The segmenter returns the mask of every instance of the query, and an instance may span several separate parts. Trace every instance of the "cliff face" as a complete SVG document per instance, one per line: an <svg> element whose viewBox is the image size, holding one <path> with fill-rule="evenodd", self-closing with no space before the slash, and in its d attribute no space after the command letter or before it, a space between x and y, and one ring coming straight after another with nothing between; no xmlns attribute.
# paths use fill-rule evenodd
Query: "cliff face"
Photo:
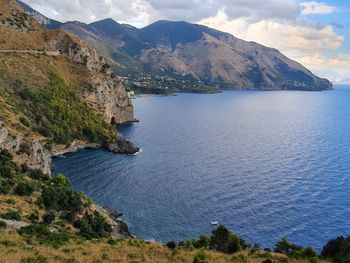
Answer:
<svg viewBox="0 0 350 263"><path fill-rule="evenodd" d="M2 121L0 121L0 149L5 149L9 151L12 155L14 159L17 163L26 163L30 167L34 169L40 169L45 173L50 174L50 168L51 170L50 161L50 155L48 151L43 148L41 143L34 139L26 138L17 135L12 135Z"/></svg>
<svg viewBox="0 0 350 263"><path fill-rule="evenodd" d="M135 119L133 115L133 106L129 97L119 78L113 73L110 67L106 62L104 58L98 55L96 51L83 44L82 42L67 34L62 32L59 33L58 40L55 44L55 49L60 51L64 55L74 62L84 65L94 78L90 78L90 88L83 90L83 99L85 100L99 111L105 116L107 122L112 122L117 124L134 121Z"/></svg>

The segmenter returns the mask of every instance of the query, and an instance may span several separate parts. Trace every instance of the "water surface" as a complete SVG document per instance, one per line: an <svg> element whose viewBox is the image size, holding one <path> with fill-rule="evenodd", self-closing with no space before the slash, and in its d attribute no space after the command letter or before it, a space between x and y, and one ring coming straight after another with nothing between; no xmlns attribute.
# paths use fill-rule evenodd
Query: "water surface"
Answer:
<svg viewBox="0 0 350 263"><path fill-rule="evenodd" d="M265 247L272 247L280 237L285 236L292 241L305 246L311 245L320 250L327 240L336 236L350 234L350 89L339 87L336 91L318 92L279 91L275 92L231 91L213 95L182 94L174 97L145 97L134 99L135 115L142 122L120 128L124 135L143 148L140 154L133 156L114 155L104 151L85 150L54 161L56 172L61 172L69 177L75 189L86 191L97 203L114 208L126 214L123 218L129 225L133 234L141 238L165 242L173 239L180 240L210 233L213 228L209 221L217 220L250 242L258 242Z"/></svg>

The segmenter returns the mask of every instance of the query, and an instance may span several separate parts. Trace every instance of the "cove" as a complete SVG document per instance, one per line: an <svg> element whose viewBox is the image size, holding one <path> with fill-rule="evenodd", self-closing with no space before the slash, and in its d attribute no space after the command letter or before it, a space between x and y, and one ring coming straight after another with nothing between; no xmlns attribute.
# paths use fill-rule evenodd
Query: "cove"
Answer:
<svg viewBox="0 0 350 263"><path fill-rule="evenodd" d="M212 95L184 94L168 97L140 97L134 100L135 116L141 122L120 127L119 131L141 148L142 152L136 155L116 155L100 150L83 150L54 160L55 173L60 172L69 177L75 189L84 191L99 204L111 207L124 213L123 220L128 223L132 233L140 238L166 242L170 240L182 240L210 233L213 228L209 223L215 219L249 242L258 242L264 247L272 247L284 235L291 241L304 246L311 245L319 251L328 240L337 236L350 234L350 179L350 88L343 86L334 91L320 92L278 91L257 92L253 91L228 91Z"/></svg>

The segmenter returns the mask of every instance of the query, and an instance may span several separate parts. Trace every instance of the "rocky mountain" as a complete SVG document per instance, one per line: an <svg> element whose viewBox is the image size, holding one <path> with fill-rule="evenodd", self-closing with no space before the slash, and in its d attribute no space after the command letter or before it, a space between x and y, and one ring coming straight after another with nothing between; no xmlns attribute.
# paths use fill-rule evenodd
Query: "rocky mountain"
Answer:
<svg viewBox="0 0 350 263"><path fill-rule="evenodd" d="M300 64L288 58L275 49L266 47L257 43L244 41L226 33L200 25L183 22L159 21L140 29L126 24L120 24L112 19L106 19L89 24L77 22L68 22L57 26L71 33L88 43L106 57L118 74L130 77L139 82L146 77L152 81L154 76L171 77L178 81L189 81L184 83L188 86L192 83L201 83L203 88L214 87L238 89L278 90L282 89L295 90L324 90L331 89L332 85L328 80L319 78ZM170 85L179 86L180 90L185 88L177 83L170 83ZM156 85L163 85L158 81ZM35 17L41 16L37 13Z"/></svg>
<svg viewBox="0 0 350 263"><path fill-rule="evenodd" d="M58 152L70 151L82 147L103 147L117 153L135 153L138 149L119 135L111 123L121 123L134 121L133 106L121 81L112 71L110 67L102 57L94 50L75 37L61 30L51 31L43 28L30 16L23 11L15 1L11 0L0 1L0 143L0 148L8 150L13 156L17 163L27 163L31 168L42 169L45 173L50 173L50 158Z"/></svg>
<svg viewBox="0 0 350 263"><path fill-rule="evenodd" d="M88 25L102 34L99 39L108 39L109 45L117 48L123 56L128 57L130 61L140 62L144 69L156 72L162 72L168 75L185 76L193 79L202 81L210 86L216 85L224 88L273 90L284 89L311 90L326 90L332 87L331 83L327 80L318 78L300 64L288 58L275 49L266 47L257 43L243 41L227 33L221 32L204 26L182 22L159 21L141 29L130 28L125 25L118 25L111 20L93 23L95 24ZM110 57L117 61L121 56L111 52ZM66 30L78 35L76 31L70 31L65 24ZM122 30L113 31L109 28L118 28ZM97 45L85 38L89 43ZM127 61L123 66L128 67ZM99 45L105 42L100 40Z"/></svg>
<svg viewBox="0 0 350 263"><path fill-rule="evenodd" d="M64 24L60 22L49 18L43 15L32 8L30 6L19 0L18 1L18 3L27 14L33 17L42 25L49 29L57 29L61 26Z"/></svg>

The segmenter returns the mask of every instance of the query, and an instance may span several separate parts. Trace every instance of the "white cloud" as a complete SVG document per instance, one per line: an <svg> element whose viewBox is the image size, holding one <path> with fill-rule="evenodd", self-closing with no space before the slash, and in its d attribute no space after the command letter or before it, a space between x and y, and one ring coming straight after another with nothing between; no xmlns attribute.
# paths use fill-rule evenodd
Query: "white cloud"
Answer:
<svg viewBox="0 0 350 263"><path fill-rule="evenodd" d="M264 45L276 48L289 57L301 63L319 76L328 78L332 81L337 82L341 82L350 77L350 67L349 63L350 59L347 55L341 55L338 57L329 58L322 54L326 51L332 51L336 50L342 45L345 40L344 36L340 36L334 31L333 26L316 26L306 23L301 20L289 21L289 22L278 20L262 20L258 22L252 22L243 18L231 19L222 11L215 16L201 21L199 23L228 32L239 38L249 41L254 41Z"/></svg>
<svg viewBox="0 0 350 263"><path fill-rule="evenodd" d="M335 56L327 57L320 54L314 54L316 55L302 57L298 60L302 63L322 77L326 77L336 84L350 84L350 54L340 54Z"/></svg>
<svg viewBox="0 0 350 263"><path fill-rule="evenodd" d="M328 14L333 13L336 9L335 7L322 2L317 2L313 1L311 2L304 2L300 4L302 8L302 14L308 15L311 14Z"/></svg>
<svg viewBox="0 0 350 263"><path fill-rule="evenodd" d="M217 16L200 21L202 24L228 32L238 37L248 41L253 41L272 47L279 49L284 52L288 52L295 51L293 55L318 52L325 50L331 50L339 48L344 41L344 37L337 35L334 31L332 26L316 27L303 23L295 21L296 22L286 23L282 21L275 20L264 20L253 23L243 18L235 19L229 19L227 15L223 12L219 12Z"/></svg>

